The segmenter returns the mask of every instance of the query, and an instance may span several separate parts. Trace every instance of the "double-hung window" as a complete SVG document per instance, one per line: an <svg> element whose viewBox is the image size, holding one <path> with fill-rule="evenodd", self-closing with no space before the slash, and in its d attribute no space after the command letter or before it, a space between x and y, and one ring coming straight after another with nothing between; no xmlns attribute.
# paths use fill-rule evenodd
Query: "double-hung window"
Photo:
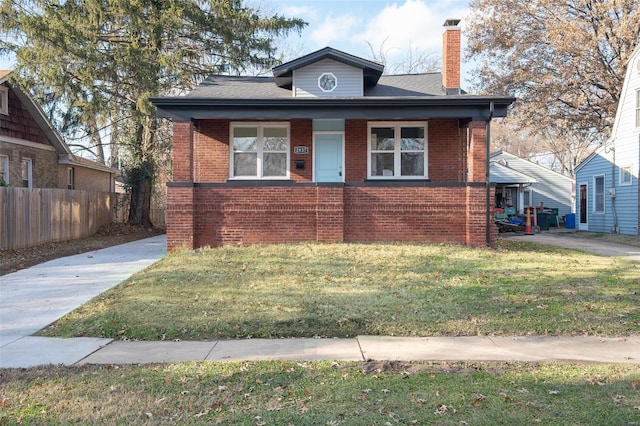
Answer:
<svg viewBox="0 0 640 426"><path fill-rule="evenodd" d="M368 125L369 132L368 149L368 172L369 178L376 179L428 179L427 136L427 122L373 122Z"/></svg>
<svg viewBox="0 0 640 426"><path fill-rule="evenodd" d="M594 176L594 213L604 213L605 209L605 180L604 176Z"/></svg>
<svg viewBox="0 0 640 426"><path fill-rule="evenodd" d="M230 160L230 178L247 179L283 179L289 177L289 148L290 144L289 125L278 123L232 123L231 127Z"/></svg>
<svg viewBox="0 0 640 426"><path fill-rule="evenodd" d="M21 165L21 169L22 187L29 188L33 188L32 173L32 159L22 159Z"/></svg>
<svg viewBox="0 0 640 426"><path fill-rule="evenodd" d="M67 170L67 181L68 181L67 185L67 189L75 189L75 172L73 167L68 167Z"/></svg>
<svg viewBox="0 0 640 426"><path fill-rule="evenodd" d="M621 166L620 171L619 181L620 185L631 185L632 183L632 168L631 164L626 166Z"/></svg>
<svg viewBox="0 0 640 426"><path fill-rule="evenodd" d="M0 155L0 186L8 186L9 184L9 157L5 155Z"/></svg>
<svg viewBox="0 0 640 426"><path fill-rule="evenodd" d="M0 114L3 114L7 115L9 114L8 105L8 88L3 86L0 86Z"/></svg>

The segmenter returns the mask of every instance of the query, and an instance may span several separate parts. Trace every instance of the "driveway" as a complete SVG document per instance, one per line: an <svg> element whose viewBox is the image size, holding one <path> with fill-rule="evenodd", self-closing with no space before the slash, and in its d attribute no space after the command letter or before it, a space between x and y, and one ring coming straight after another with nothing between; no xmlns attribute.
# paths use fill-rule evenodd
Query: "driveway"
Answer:
<svg viewBox="0 0 640 426"><path fill-rule="evenodd" d="M526 235L518 233L508 233L500 234L500 238L511 240L531 242L561 247L571 249L575 249L604 256L627 258L640 263L640 247L633 246L584 238L575 236L573 231L562 230L543 231L533 235Z"/></svg>
<svg viewBox="0 0 640 426"><path fill-rule="evenodd" d="M166 235L161 235L108 248L53 260L0 277L0 367L8 367L17 363L22 366L25 359L30 357L37 361L39 355L43 355L43 346L46 342L49 354L58 352L62 363L68 359L62 349L86 354L88 349L95 347L94 351L108 343L110 339L83 338L79 339L48 339L31 335L103 292L157 261L166 254ZM55 363L49 356L46 361Z"/></svg>

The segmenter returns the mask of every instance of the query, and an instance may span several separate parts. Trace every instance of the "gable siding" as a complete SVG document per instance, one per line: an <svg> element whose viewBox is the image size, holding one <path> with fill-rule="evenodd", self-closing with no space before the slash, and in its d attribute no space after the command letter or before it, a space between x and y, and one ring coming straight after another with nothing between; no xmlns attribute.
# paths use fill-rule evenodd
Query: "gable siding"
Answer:
<svg viewBox="0 0 640 426"><path fill-rule="evenodd" d="M362 70L330 59L325 59L293 72L294 97L330 97L353 96L363 96L363 77ZM337 87L331 92L323 92L318 86L318 77L324 72L331 72L337 77Z"/></svg>
<svg viewBox="0 0 640 426"><path fill-rule="evenodd" d="M593 177L597 175L605 175L605 215L594 215L590 205L588 220L588 227L589 231L610 233L615 232L628 235L638 235L640 202L638 178L640 167L640 129L636 125L636 91L640 89L640 71L637 64L640 50L636 50L636 54L631 58L620 100L611 138L605 147L600 149L577 169L577 182L588 182L590 186L588 195L589 203L593 203ZM630 185L620 185L621 168L631 166L632 174L632 180ZM615 189L616 197L611 198L609 191Z"/></svg>
<svg viewBox="0 0 640 426"><path fill-rule="evenodd" d="M585 164L578 172L576 176L577 187L576 192L576 199L579 200L579 184L585 183L588 185L587 198L587 215L588 231L595 232L610 233L614 222L613 220L611 198L607 195L607 190L611 188L612 178L612 158L607 154L603 152L592 157L588 164ZM594 213L595 200L594 195L595 186L594 181L594 176L604 176L605 193L604 202L604 214L598 213Z"/></svg>
<svg viewBox="0 0 640 426"><path fill-rule="evenodd" d="M573 183L570 178L563 176L541 166L509 154L504 153L492 157L492 161L502 158L507 162L508 167L535 178L538 181L534 183L530 187L533 192L532 199L533 206L538 206L543 203L544 207L553 208L558 208L558 214L561 217L572 212L573 202L572 196L573 190Z"/></svg>
<svg viewBox="0 0 640 426"><path fill-rule="evenodd" d="M613 182L616 186L616 197L615 202L620 234L638 235L638 216L639 212L638 191L638 172L640 168L640 130L636 125L636 91L640 89L640 71L636 63L640 55L635 55L635 60L630 61L628 78L620 99L619 112L616 117L617 121L614 127L613 137L615 161L615 174ZM620 176L622 168L631 165L632 173L632 184L624 186L620 185Z"/></svg>

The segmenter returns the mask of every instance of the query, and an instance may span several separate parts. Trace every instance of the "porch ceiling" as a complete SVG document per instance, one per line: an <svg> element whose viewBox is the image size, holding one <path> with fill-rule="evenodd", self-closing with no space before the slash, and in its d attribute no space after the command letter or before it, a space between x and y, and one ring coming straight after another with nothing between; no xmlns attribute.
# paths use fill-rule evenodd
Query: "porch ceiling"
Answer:
<svg viewBox="0 0 640 426"><path fill-rule="evenodd" d="M186 97L150 98L151 102L157 107L157 116L163 118L169 118L175 121L188 121L194 119L237 119L270 120L334 118L378 120L393 120L445 118L468 119L475 121L484 121L494 117L505 117L509 106L516 100L512 97L458 95L454 96L388 97L327 98L222 99ZM493 113L490 109L493 103Z"/></svg>

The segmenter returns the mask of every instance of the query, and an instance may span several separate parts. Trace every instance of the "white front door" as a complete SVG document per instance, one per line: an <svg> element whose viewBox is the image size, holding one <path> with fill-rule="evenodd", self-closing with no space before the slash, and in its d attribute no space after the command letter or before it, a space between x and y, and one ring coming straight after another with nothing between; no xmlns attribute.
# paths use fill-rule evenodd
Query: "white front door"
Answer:
<svg viewBox="0 0 640 426"><path fill-rule="evenodd" d="M578 230L583 231L588 231L588 203L587 199L588 189L588 185L585 183L581 183L579 186L579 194L578 219Z"/></svg>
<svg viewBox="0 0 640 426"><path fill-rule="evenodd" d="M317 182L343 182L343 133L326 133L315 133L314 140L314 180Z"/></svg>

